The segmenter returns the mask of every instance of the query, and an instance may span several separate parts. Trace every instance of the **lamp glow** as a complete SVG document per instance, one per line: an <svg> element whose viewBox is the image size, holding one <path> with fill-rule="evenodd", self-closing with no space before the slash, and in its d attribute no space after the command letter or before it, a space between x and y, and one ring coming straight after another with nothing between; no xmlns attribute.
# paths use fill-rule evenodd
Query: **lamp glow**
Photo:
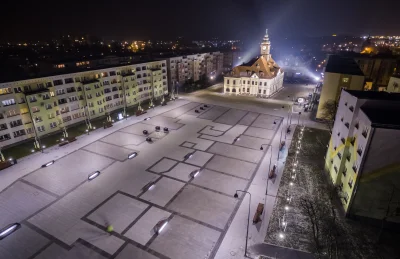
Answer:
<svg viewBox="0 0 400 259"><path fill-rule="evenodd" d="M95 171L95 172L91 174L88 176L88 180L90 181L94 179L100 175L100 171Z"/></svg>
<svg viewBox="0 0 400 259"><path fill-rule="evenodd" d="M137 156L137 152L133 152L132 154L128 155L128 159L131 159Z"/></svg>
<svg viewBox="0 0 400 259"><path fill-rule="evenodd" d="M193 171L189 174L190 178L194 178L197 177L200 172L200 170L195 170Z"/></svg>
<svg viewBox="0 0 400 259"><path fill-rule="evenodd" d="M285 237L283 233L280 233L279 236L280 239L284 239L284 237Z"/></svg>
<svg viewBox="0 0 400 259"><path fill-rule="evenodd" d="M289 207L287 206L285 206L285 210L288 211L289 209Z"/></svg>
<svg viewBox="0 0 400 259"><path fill-rule="evenodd" d="M47 167L53 164L54 164L54 160L53 160L41 166L43 167Z"/></svg>
<svg viewBox="0 0 400 259"><path fill-rule="evenodd" d="M157 232L159 233L163 230L168 223L169 222L165 222L161 227L159 231Z"/></svg>
<svg viewBox="0 0 400 259"><path fill-rule="evenodd" d="M4 239L5 237L9 235L15 231L19 228L20 228L21 225L18 223L14 223L10 225L9 225L4 228L0 230L0 240Z"/></svg>

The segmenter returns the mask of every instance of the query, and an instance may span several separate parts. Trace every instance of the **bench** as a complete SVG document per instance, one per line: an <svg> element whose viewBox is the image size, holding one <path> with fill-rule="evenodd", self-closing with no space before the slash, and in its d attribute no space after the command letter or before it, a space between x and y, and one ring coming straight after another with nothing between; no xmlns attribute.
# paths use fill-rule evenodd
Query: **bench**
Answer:
<svg viewBox="0 0 400 259"><path fill-rule="evenodd" d="M260 220L261 222L261 220L260 216L262 215L264 208L264 204L260 203L259 203L257 207L256 211L253 218L253 224L255 224L259 222Z"/></svg>
<svg viewBox="0 0 400 259"><path fill-rule="evenodd" d="M275 176L276 166L277 165L274 165L269 174L269 179L273 178Z"/></svg>
<svg viewBox="0 0 400 259"><path fill-rule="evenodd" d="M136 116L139 116L148 112L144 111L139 111L139 109L136 113Z"/></svg>
<svg viewBox="0 0 400 259"><path fill-rule="evenodd" d="M282 151L282 150L285 145L285 141L283 141L280 143L280 147L279 150Z"/></svg>
<svg viewBox="0 0 400 259"><path fill-rule="evenodd" d="M59 145L60 147L68 144L77 140L76 137L68 137L67 139L59 143Z"/></svg>

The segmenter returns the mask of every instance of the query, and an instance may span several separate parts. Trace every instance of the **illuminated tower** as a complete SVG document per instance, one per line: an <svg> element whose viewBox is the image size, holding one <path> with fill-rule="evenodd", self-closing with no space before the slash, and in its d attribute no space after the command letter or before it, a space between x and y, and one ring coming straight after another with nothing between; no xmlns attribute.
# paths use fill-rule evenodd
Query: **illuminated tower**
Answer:
<svg viewBox="0 0 400 259"><path fill-rule="evenodd" d="M268 29L266 29L266 33L260 46L261 48L261 54L268 62L269 60L271 55L270 54L270 48L271 46L268 35Z"/></svg>

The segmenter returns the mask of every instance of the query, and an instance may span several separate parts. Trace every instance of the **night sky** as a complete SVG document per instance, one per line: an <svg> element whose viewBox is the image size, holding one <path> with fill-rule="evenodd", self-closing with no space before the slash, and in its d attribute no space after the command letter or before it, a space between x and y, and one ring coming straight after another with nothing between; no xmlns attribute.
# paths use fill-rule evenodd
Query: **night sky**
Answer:
<svg viewBox="0 0 400 259"><path fill-rule="evenodd" d="M74 0L66 1L29 1L22 0L7 2L7 7L3 6L0 18L1 27L0 40L5 41L44 40L67 34L85 34L96 35L106 40L159 39L175 39L178 35L190 39L209 39L213 37L224 39L245 39L253 38L259 40L267 26L272 34L276 37L295 36L321 36L333 34L351 34L356 36L366 34L400 34L400 20L397 15L400 8L400 1L390 0L371 1L359 0L276 0L272 1L260 0L162 0L146 0L78 1Z"/></svg>

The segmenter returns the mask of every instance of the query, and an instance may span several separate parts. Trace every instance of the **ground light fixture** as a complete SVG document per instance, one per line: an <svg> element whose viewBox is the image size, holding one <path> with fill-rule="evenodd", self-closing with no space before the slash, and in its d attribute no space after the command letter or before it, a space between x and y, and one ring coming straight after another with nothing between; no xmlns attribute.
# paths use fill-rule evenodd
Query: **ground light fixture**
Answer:
<svg viewBox="0 0 400 259"><path fill-rule="evenodd" d="M53 164L54 164L55 161L53 160L47 163L42 165L42 168L47 167Z"/></svg>
<svg viewBox="0 0 400 259"><path fill-rule="evenodd" d="M234 140L234 142L239 141L240 140L240 136L237 136Z"/></svg>
<svg viewBox="0 0 400 259"><path fill-rule="evenodd" d="M88 180L90 181L94 179L100 175L100 171L96 171L94 172L90 174L89 173Z"/></svg>
<svg viewBox="0 0 400 259"><path fill-rule="evenodd" d="M134 152L128 155L128 159L131 159L137 156L137 152Z"/></svg>
<svg viewBox="0 0 400 259"><path fill-rule="evenodd" d="M189 159L193 157L193 153L189 153L185 155L184 158L185 159Z"/></svg>
<svg viewBox="0 0 400 259"><path fill-rule="evenodd" d="M143 191L145 192L151 190L155 187L155 182L151 181L153 182L150 182L143 187L142 190Z"/></svg>
<svg viewBox="0 0 400 259"><path fill-rule="evenodd" d="M196 170L192 171L189 175L190 178L194 178L197 177L200 172L200 170Z"/></svg>
<svg viewBox="0 0 400 259"><path fill-rule="evenodd" d="M150 117L147 117L143 120L145 121L150 120Z"/></svg>
<svg viewBox="0 0 400 259"><path fill-rule="evenodd" d="M168 219L163 219L165 220L161 220L155 225L154 230L156 234L160 234L164 228L165 228L168 223Z"/></svg>
<svg viewBox="0 0 400 259"><path fill-rule="evenodd" d="M14 223L12 224L11 224L7 226L0 230L0 240L4 239L6 237L14 232L22 226L18 223Z"/></svg>
<svg viewBox="0 0 400 259"><path fill-rule="evenodd" d="M280 233L279 236L280 239L284 239L285 235L282 233Z"/></svg>

